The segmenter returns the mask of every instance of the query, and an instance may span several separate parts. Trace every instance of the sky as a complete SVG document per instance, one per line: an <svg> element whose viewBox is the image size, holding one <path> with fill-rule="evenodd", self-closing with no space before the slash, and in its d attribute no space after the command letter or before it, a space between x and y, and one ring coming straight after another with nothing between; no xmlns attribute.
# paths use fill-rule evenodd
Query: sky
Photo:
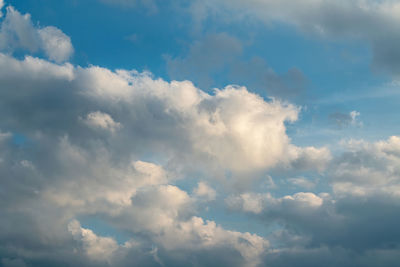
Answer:
<svg viewBox="0 0 400 267"><path fill-rule="evenodd" d="M0 267L57 266L198 266L335 267L398 266L400 261L400 115L400 0L174 0L0 0Z"/></svg>

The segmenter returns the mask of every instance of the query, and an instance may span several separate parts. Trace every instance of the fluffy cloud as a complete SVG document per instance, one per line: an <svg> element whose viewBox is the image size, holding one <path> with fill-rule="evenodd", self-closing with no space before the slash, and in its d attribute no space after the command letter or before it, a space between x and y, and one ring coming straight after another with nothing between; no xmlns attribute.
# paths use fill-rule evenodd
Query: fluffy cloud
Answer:
<svg viewBox="0 0 400 267"><path fill-rule="evenodd" d="M138 258L139 265L162 263L168 265L186 265L195 261L199 265L256 266L269 248L269 241L257 235L227 230L213 221L205 221L195 213L203 200L210 201L216 199L216 192L207 183L216 181L209 178L194 188L192 196L172 183L186 177L194 170L208 176L225 172L248 174L239 176L246 183L252 180L252 172L256 170L262 172L278 166L305 169L314 168L310 162L315 161L318 166L322 157L330 153L324 148L303 148L292 145L286 133L285 123L295 121L300 110L295 106L275 100L265 100L243 87L228 86L211 94L205 93L187 81L180 82L155 79L148 73L122 70L112 71L99 67L75 67L68 63L61 65L29 56L19 61L10 55L0 54L1 113L0 174L5 190L0 190L0 197L4 204L4 213L7 218L0 226L6 230L0 237L0 249L5 262L17 258L35 265L69 263L77 265L104 265L125 266L132 255ZM79 225L79 217L94 216L134 240L121 245L113 238L100 236L88 227ZM150 157L152 162L161 162L165 167L140 159ZM24 216L25 221L15 225Z"/></svg>
<svg viewBox="0 0 400 267"><path fill-rule="evenodd" d="M20 50L34 52L43 51L48 58L56 62L62 62L69 59L73 52L73 47L71 43L70 37L65 34L60 30L52 26L41 28L35 28L28 13L23 15L16 10L12 6L8 6L6 15L1 23L0 34L0 50L8 52L12 52Z"/></svg>
<svg viewBox="0 0 400 267"><path fill-rule="evenodd" d="M362 141L351 141L344 143L345 150L342 154L336 155L327 168L325 179L328 179L333 193L321 193L317 194L300 192L280 197L275 197L268 193L242 193L228 197L225 202L230 209L244 212L257 218L269 227L279 228L268 237L272 246L281 247L273 252L269 251L265 258L265 262L272 266L291 265L295 261L312 266L317 266L321 265L325 257L338 259L347 266L372 266L377 265L394 266L394 257L399 255L399 239L400 233L396 225L399 217L396 211L399 207L399 173L398 166L400 141L399 137L394 136L386 140L373 143ZM359 256L355 258L351 257L355 252ZM289 181L298 183L299 179Z"/></svg>
<svg viewBox="0 0 400 267"><path fill-rule="evenodd" d="M387 140L374 143L370 143L363 141L348 141L345 145L348 151L336 159L332 172L332 180L334 192L339 195L362 196L378 195L396 198L400 196L399 192L400 178L398 165L400 161L400 138L396 136L392 136Z"/></svg>
<svg viewBox="0 0 400 267"><path fill-rule="evenodd" d="M85 124L115 132L119 129L118 134L109 142L126 142L124 151L129 154L129 147L135 146L137 151L146 146L147 151L160 152L160 156L176 158L184 153L189 163L197 160L213 167L219 166L236 171L272 168L278 164L293 164L306 167L314 160L322 161L329 158L329 152L325 148L319 149L311 147L303 149L292 145L285 132L285 122L297 120L298 108L275 100L267 101L241 87L229 86L222 90L216 90L214 95L209 95L198 89L191 83L186 81L169 83L160 79L152 79L149 74L121 70L114 72L98 67L82 68L69 65L55 65L43 60L27 57L21 61L2 54L0 58L2 73L2 82L5 86L13 81L19 92L26 93L32 100L45 101L44 97L52 98L51 102L62 101L62 105L74 105L74 109L66 111L55 104L37 105L41 112L36 111L35 103L26 104L27 98L20 98L6 91L2 91L5 111L11 115L19 117L19 124L15 121L10 121L7 127L31 132L40 130L40 126L47 127L51 122L62 127L56 130L78 139L78 131L84 131L78 122L83 120ZM7 99L24 106L29 116L22 117L17 114L16 106L11 105ZM32 91L27 88L40 81L45 82L38 90ZM60 125L60 116L64 117L66 124ZM135 144L128 140L135 140ZM13 80L18 77L18 81Z"/></svg>
<svg viewBox="0 0 400 267"><path fill-rule="evenodd" d="M49 26L38 30L38 33L42 44L42 48L49 59L58 62L62 62L66 60L71 56L73 52L73 47L70 38L60 30L53 26Z"/></svg>
<svg viewBox="0 0 400 267"><path fill-rule="evenodd" d="M264 99L242 87L228 86L208 94L187 81L167 81L155 78L150 73L122 70L113 71L96 66L80 67L68 63L56 64L43 59L27 56L21 60L0 52L0 182L0 212L5 219L0 220L0 250L1 266L55 266L67 264L77 266L260 266L295 266L303 263L309 266L321 266L327 258L336 266L395 266L398 260L400 233L398 227L400 138L395 136L380 142L351 141L345 144L343 153L332 155L328 148L300 147L293 144L286 132L286 124L296 121L300 110L296 106L273 99ZM28 15L22 15L10 7L1 30L13 37L6 42L11 47L34 52L41 48L30 42L36 38L46 39L49 49L66 47L61 32L54 28L35 29ZM213 201L218 209L218 200L227 192L231 195L224 201L230 210L242 212L274 230L266 237L242 231L229 230L216 222L201 217L204 201ZM237 176L247 185L246 190L256 186L254 176L268 176L270 189L275 185L266 172L275 170L300 171L302 176L319 175L318 179L292 178L287 182L314 192L288 192L278 196L265 192L237 192L228 187L216 192ZM100 223L112 228L109 236L100 233ZM46 55L52 60L59 61L59 53ZM117 236L122 233L126 240L121 241ZM222 174L226 180L213 179ZM318 193L322 188L329 193Z"/></svg>
<svg viewBox="0 0 400 267"><path fill-rule="evenodd" d="M0 248L3 265L27 262L32 265L57 264L68 262L75 265L95 266L104 265L125 266L131 257L137 257L138 265L159 263L176 266L196 262L200 265L256 266L269 248L269 242L258 235L227 230L213 221L205 221L197 215L198 202L216 200L216 191L205 182L200 182L191 195L172 184L194 170L207 176L226 172L247 174L240 176L246 184L255 170L261 172L280 166L305 169L314 168L310 162L320 163L325 160L329 161L329 150L310 147L303 148L292 145L286 133L286 123L296 121L299 110L296 106L273 99L266 100L242 87L230 86L208 94L197 88L190 81L170 82L153 78L151 74L124 70L113 71L95 66L84 68L67 63L55 64L43 59L27 56L22 61L0 52L0 110L4 116L0 120L0 176L5 189L0 191L0 198L4 204L1 208L7 220L1 222L1 228L7 230L0 235ZM35 52L42 49L48 58L57 62L67 59L71 51L70 40L59 30L53 27L35 29L28 15L23 15L9 6L2 25L1 36L2 47L10 52L19 49ZM121 245L113 237L102 237L89 228L80 225L79 217L94 216L119 231L123 231L132 239ZM161 162L165 167L140 159L150 157L152 162Z"/></svg>
<svg viewBox="0 0 400 267"><path fill-rule="evenodd" d="M204 197L212 200L216 193L202 182L194 191L194 198L179 188L170 184L178 177L156 164L139 160L141 156L151 153L155 160L167 160L167 167L185 163L179 159L184 154L187 162L228 169L234 171L255 168L270 168L281 162L286 162L285 150L293 148L285 132L285 121L297 119L297 107L274 101L266 101L242 88L229 87L209 95L196 88L189 82L168 82L152 78L149 74L124 71L113 72L99 67L80 68L69 64L57 65L41 59L30 57L20 60L0 54L0 82L5 89L1 91L1 108L4 115L2 122L0 175L5 189L0 192L6 218L1 225L6 231L0 236L3 261L11 264L9 259L20 259L34 265L70 263L79 265L126 264L123 260L133 255L142 255L142 264L166 261L169 265L186 264L193 260L202 265L210 265L202 255L210 255L215 251L226 252L229 257L212 256L219 265L256 266L268 247L268 241L257 235L226 230L212 221L206 221L195 215L197 200ZM121 245L110 237L102 237L75 221L81 216L99 216L113 227L145 241L143 247L133 242ZM145 248L148 243L157 244L157 250ZM14 225L21 217L25 218L24 222ZM189 258L178 255L185 250ZM111 135L103 132L112 131Z"/></svg>
<svg viewBox="0 0 400 267"><path fill-rule="evenodd" d="M126 166L121 162L114 162L105 146L95 142L98 149L74 145L65 137L55 141L49 146L43 143L31 161L23 159L33 152L28 147L23 148L26 152L21 155L14 153L13 143L6 143L10 137L5 134L1 149L6 155L0 166L2 181L8 191L0 191L1 199L5 205L2 210L7 219L1 223L2 228L8 230L0 236L0 250L5 262L10 258L21 258L33 265L56 264L68 262L79 265L98 266L108 265L115 266L126 266L130 256L154 253L151 257L142 259L138 266L157 264L155 262L168 261L168 265L187 264L196 258L200 265L208 265L202 261L202 255L217 250L233 255L236 266L254 266L268 247L268 241L257 235L226 230L212 221L206 221L194 215L196 203L186 192L170 184L170 175L158 165L142 161L128 162ZM100 236L90 229L82 226L76 219L80 216L94 216L99 216L111 226L124 232L133 239L121 245L114 238ZM157 256L153 249L147 249L147 243L155 244L163 255ZM230 258L219 258L215 255L220 264L230 266ZM22 216L26 219L17 225L12 224ZM183 258L178 254L184 252L191 256ZM50 155L45 159L41 153Z"/></svg>
<svg viewBox="0 0 400 267"><path fill-rule="evenodd" d="M312 193L299 192L292 195L288 195L281 198L275 198L268 194L264 194L244 193L237 196L232 196L226 199L226 202L229 207L234 210L241 210L252 213L259 214L262 212L272 212L278 210L282 210L282 212L285 208L287 212L293 211L301 213L302 211L311 209L318 208L323 204L323 198Z"/></svg>
<svg viewBox="0 0 400 267"><path fill-rule="evenodd" d="M82 228L79 222L73 219L68 225L68 229L73 236L75 240L82 242L83 249L88 256L95 261L100 260L106 260L117 250L118 246L117 242L113 239L108 237L100 237L95 234L89 229Z"/></svg>
<svg viewBox="0 0 400 267"><path fill-rule="evenodd" d="M216 191L207 184L204 182L199 182L197 186L194 190L193 192L195 196L205 200L210 201L215 200L216 196Z"/></svg>
<svg viewBox="0 0 400 267"><path fill-rule="evenodd" d="M110 132L114 132L120 128L122 127L120 123L114 121L111 116L105 113L99 112L101 111L95 111L97 112L92 112L88 114L84 120L84 121L87 125L91 127L98 128L110 131Z"/></svg>

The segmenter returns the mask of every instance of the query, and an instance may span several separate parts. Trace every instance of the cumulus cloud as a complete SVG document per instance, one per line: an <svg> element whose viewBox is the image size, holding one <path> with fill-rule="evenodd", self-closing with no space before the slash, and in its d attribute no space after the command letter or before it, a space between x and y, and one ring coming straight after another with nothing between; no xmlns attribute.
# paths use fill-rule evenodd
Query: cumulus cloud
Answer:
<svg viewBox="0 0 400 267"><path fill-rule="evenodd" d="M272 266L290 265L297 261L317 266L324 262L324 257L337 258L348 266L372 266L376 265L393 266L395 255L399 256L399 239L400 233L396 227L398 218L396 211L399 206L398 185L399 181L398 160L399 138L394 136L386 140L372 143L354 140L344 143L345 151L334 157L327 168L326 178L332 187L332 193L322 193L300 192L280 197L275 197L268 193L244 193L228 197L225 201L229 209L251 214L267 225L280 228L268 237L272 246L278 244L282 249L267 252L264 261ZM303 183L305 179L289 179L289 181L299 184ZM352 253L358 254L356 258L351 257ZM383 255L387 256L387 261L382 259Z"/></svg>
<svg viewBox="0 0 400 267"><path fill-rule="evenodd" d="M108 259L115 251L118 247L117 242L113 239L109 237L100 237L95 234L89 229L82 228L79 222L73 219L68 225L68 229L70 233L71 233L75 240L82 242L83 249L88 256L92 259L96 261L98 260L103 261Z"/></svg>
<svg viewBox="0 0 400 267"><path fill-rule="evenodd" d="M396 198L400 196L399 192L400 179L398 165L400 158L400 138L396 136L392 136L387 140L374 143L370 143L363 141L352 140L345 143L344 144L348 151L336 159L332 171L332 176L333 190L340 195L348 195L363 196L378 195Z"/></svg>
<svg viewBox="0 0 400 267"><path fill-rule="evenodd" d="M220 166L233 171L254 168L270 168L286 159L284 150L292 148L285 133L285 120L295 120L298 111L296 107L276 101L267 101L243 88L227 87L210 96L187 82L168 82L153 78L148 74L120 70L115 72L98 67L80 68L69 64L59 65L31 57L20 60L1 53L0 58L0 82L3 88L14 88L1 91L1 107L4 116L1 122L2 132L0 169L2 182L7 190L0 190L0 196L6 208L3 213L7 220L2 222L2 228L7 230L0 235L1 245L9 242L13 245L6 248L2 245L2 253L5 259L17 257L31 263L35 260L35 264L71 262L72 264L89 266L99 261L124 266L129 255L140 255L141 248L120 245L112 238L102 237L75 221L79 216L98 216L117 229L128 232L130 236L145 239L145 243L157 244L157 256L152 248L142 255L141 263L151 264L157 258L172 265L185 264L195 259L201 265L209 265L203 255L219 251L226 253L231 257L213 256L218 265L256 266L268 247L268 241L257 235L226 230L212 221L205 221L194 214L197 198L215 199L215 191L203 183L194 190L194 198L176 186L169 184L176 179L175 174L156 164L138 160L150 152L161 161L167 159L168 164L182 164L181 155L185 156L187 161L205 166ZM18 131L25 141L16 146L11 138ZM175 256L185 250L192 259ZM23 216L26 223L12 224ZM113 135L104 135L100 130L113 131ZM40 257L33 252L34 248L40 248ZM23 253L17 249L25 246Z"/></svg>
<svg viewBox="0 0 400 267"><path fill-rule="evenodd" d="M58 62L62 62L68 59L72 55L73 51L73 47L71 43L70 37L65 34L58 28L51 26L37 30L42 44L42 48L49 59Z"/></svg>
<svg viewBox="0 0 400 267"><path fill-rule="evenodd" d="M19 258L31 264L36 256L35 248L40 248L40 256L34 264L70 262L76 265L110 264L114 266L125 266L132 255L136 255L141 266L161 262L169 266L188 265L191 261L203 266L256 266L269 248L269 241L255 234L227 230L213 221L206 221L197 215L198 202L215 200L217 192L207 183L216 181L209 179L199 183L190 195L173 183L195 171L213 177L214 171L247 174L239 177L246 183L253 179L251 173L255 170L262 172L281 165L295 169L293 162L306 158L306 170L314 159L318 163L321 157L310 156L318 153L327 154L324 148L303 148L292 145L286 133L285 123L296 121L299 110L296 106L275 100L266 100L242 87L229 86L209 95L189 82L166 81L153 78L151 74L122 70L113 71L95 66L84 68L68 64L58 65L45 60L28 56L20 61L9 55L0 54L1 111L0 174L5 190L0 191L6 219L0 226L7 230L0 235L0 244L12 243L6 248L1 244L4 258ZM122 231L135 241L122 245L110 237L103 237L78 223L80 216L94 216L118 231ZM258 204L249 203L249 209L259 211ZM13 142L17 132L21 140L18 145ZM22 224L13 224L22 217L26 218ZM291 201L309 202L298 197ZM164 162L163 167L151 162ZM143 161L149 154L152 160Z"/></svg>
<svg viewBox="0 0 400 267"><path fill-rule="evenodd" d="M399 253L400 232L398 228L400 138L395 136L379 142L352 141L343 144L344 152L332 155L328 148L300 147L293 144L286 132L286 124L296 122L300 108L275 99L265 99L249 91L244 87L230 86L207 93L187 81L166 81L146 72L119 70L114 71L97 66L81 67L67 63L57 64L30 56L20 59L0 52L0 182L0 212L5 219L0 220L0 250L1 266L58 266L66 264L76 266L260 266L295 266L301 263L319 267L330 258L332 265L363 266L395 266ZM41 47L31 43L41 30L50 47L66 48L61 32L54 28L37 29L31 24L29 15L22 15L10 7L2 26L2 34L12 32L6 43L21 49L34 52ZM244 231L229 230L218 222L201 218L203 200L218 204L217 194L223 198L227 191L230 195L224 202L232 212L239 212L266 225L272 232L266 237ZM251 188L258 187L253 177L261 174L272 189L274 182L267 172L285 170L300 171L302 176L290 176L288 182L307 191L286 192L281 195L261 191L250 192ZM229 183L235 174L247 184L246 191L215 190L226 185L215 179L221 172ZM98 224L105 224L118 234L124 233L125 240L99 233ZM325 194L312 181L321 181ZM51 60L58 61L56 54L47 54ZM359 113L353 112L348 115L355 120ZM94 223L84 224L85 218L90 218Z"/></svg>
<svg viewBox="0 0 400 267"><path fill-rule="evenodd" d="M1 23L0 34L0 50L8 52L12 52L20 50L31 52L31 53L41 51L50 59L58 63L63 62L69 59L73 52L73 47L71 43L70 37L65 34L60 30L52 26L41 28L36 28L32 23L30 14L25 14L23 15L11 6L7 6L6 11L7 9L6 15Z"/></svg>
<svg viewBox="0 0 400 267"><path fill-rule="evenodd" d="M44 112L53 114L43 122L42 113L35 113L33 103L26 106L27 112L31 112L29 117L21 117L19 125L15 125L16 121L10 122L14 128L22 127L29 131L34 131L33 127L48 127L51 120L69 134L71 138L78 138L77 131L83 129L76 123L83 120L89 126L114 131L119 130L119 135L110 141L126 142L126 153L133 144L129 139L135 139L137 152L142 147L154 152L159 151L161 156L176 158L184 152L188 161L198 160L204 164L221 166L234 171L244 171L256 169L265 169L305 158L305 164L314 159L314 153L330 154L325 148L302 148L292 145L286 133L285 123L296 121L299 110L296 106L275 100L267 101L255 94L249 92L246 88L229 86L221 90L216 90L214 95L206 94L187 81L169 83L160 79L152 79L149 74L121 70L114 72L100 67L76 68L68 64L62 65L54 65L44 60L28 57L21 61L2 54L0 60L3 65L2 82L6 85L19 76L18 87L21 92L27 92L30 97L43 94L54 97L53 101L61 100L63 95L63 106L70 102L76 109L65 111L59 107L45 105L38 107ZM29 87L38 80L47 82L37 91L28 91ZM4 98L14 99L23 106L26 99L18 98L4 91ZM5 107L10 115L16 112L16 108L5 103ZM65 116L69 124L60 125L58 116ZM58 92L51 89L58 86ZM119 118L117 123L113 118Z"/></svg>

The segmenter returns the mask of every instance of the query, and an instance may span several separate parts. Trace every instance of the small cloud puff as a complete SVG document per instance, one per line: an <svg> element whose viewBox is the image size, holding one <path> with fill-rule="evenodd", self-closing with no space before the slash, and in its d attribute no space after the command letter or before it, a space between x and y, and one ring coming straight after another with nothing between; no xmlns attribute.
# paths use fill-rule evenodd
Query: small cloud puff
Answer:
<svg viewBox="0 0 400 267"><path fill-rule="evenodd" d="M69 59L73 53L74 49L71 43L70 37L65 34L59 29L53 26L41 28L36 28L33 24L31 20L30 14L25 14L23 15L11 6L6 7L6 15L4 19L1 23L0 36L0 51L12 52L20 50L27 51L32 53L39 52L43 52L49 59L59 63L63 62ZM0 2L0 8L3 3L4 2Z"/></svg>
<svg viewBox="0 0 400 267"><path fill-rule="evenodd" d="M85 119L83 119L84 123L85 123L89 126L94 128L103 129L109 131L113 133L118 130L122 127L121 123L117 122L115 122L111 116L109 114L98 111L94 112L92 112L87 115Z"/></svg>
<svg viewBox="0 0 400 267"><path fill-rule="evenodd" d="M210 201L215 200L216 196L216 191L207 184L204 182L199 182L197 186L193 191L194 195L199 198L205 199L206 201Z"/></svg>

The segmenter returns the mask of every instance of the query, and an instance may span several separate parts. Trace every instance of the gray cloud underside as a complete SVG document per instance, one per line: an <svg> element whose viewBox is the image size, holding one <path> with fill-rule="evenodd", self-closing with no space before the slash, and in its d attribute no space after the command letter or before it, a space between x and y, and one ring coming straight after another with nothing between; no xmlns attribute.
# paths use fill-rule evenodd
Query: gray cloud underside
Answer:
<svg viewBox="0 0 400 267"><path fill-rule="evenodd" d="M317 265L327 257L338 258L349 266L362 266L372 256L383 266L389 266L396 257L399 238L396 226L398 203L398 173L399 139L395 137L379 143L349 142L343 155L332 157L326 148L303 148L292 145L285 133L285 120L296 120L297 108L274 101L267 102L243 88L226 88L209 96L188 82L168 82L143 74L121 70L116 72L97 67L81 68L69 64L58 65L36 58L28 57L21 61L1 53L0 58L1 104L0 169L3 188L0 192L1 210L7 219L1 221L2 232L0 239L3 262L21 261L40 266L68 263L74 264L123 266L137 258L138 265L156 265L160 263L169 266L196 264L203 266L255 266L264 262L272 266L288 261L306 258L302 262ZM201 196L207 201L215 199L213 189L203 185L190 194L172 184L195 169L216 178L207 182L211 184L218 183L219 168L240 174L229 179L243 179L241 183L251 183L254 169L267 170L274 167L324 171L332 187L332 194L300 193L276 199L268 194L243 193L226 200L229 208L254 214L268 225L277 221L283 228L266 239L260 236L226 230L212 222L205 221L195 214ZM99 235L79 224L79 216L97 215L116 229L126 232L131 239L123 243ZM141 159L150 153L154 162L164 162L161 166ZM356 261L351 257L352 253L360 253ZM253 146L258 149L244 150Z"/></svg>
<svg viewBox="0 0 400 267"><path fill-rule="evenodd" d="M216 91L214 95L206 94L188 82L169 82L152 78L148 73L120 70L115 72L99 67L80 68L70 64L58 65L33 57L18 60L8 55L0 54L0 104L1 108L0 175L3 187L0 193L1 209L6 219L1 222L0 250L4 262L21 259L29 264L41 266L68 263L82 265L126 265L130 258L138 257L138 265L162 263L171 266L185 265L194 263L204 266L256 266L269 246L268 240L256 235L226 230L211 221L205 221L196 215L197 202L214 200L215 192L201 182L192 195L171 184L195 170L217 179L209 181L215 184L226 169L234 174L230 179L239 179L242 184L251 183L253 179L251 173L276 167L315 169L323 168L330 159L330 153L326 148L300 147L291 144L285 132L285 122L297 120L298 108L278 101L267 101L243 88L231 87ZM79 217L97 215L114 228L126 232L131 239L119 245L114 239L97 235L91 230L79 225ZM141 161L150 155L152 160ZM151 162L164 162L162 166Z"/></svg>

